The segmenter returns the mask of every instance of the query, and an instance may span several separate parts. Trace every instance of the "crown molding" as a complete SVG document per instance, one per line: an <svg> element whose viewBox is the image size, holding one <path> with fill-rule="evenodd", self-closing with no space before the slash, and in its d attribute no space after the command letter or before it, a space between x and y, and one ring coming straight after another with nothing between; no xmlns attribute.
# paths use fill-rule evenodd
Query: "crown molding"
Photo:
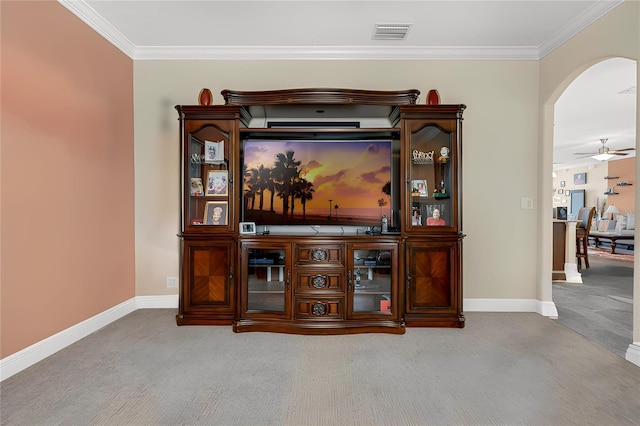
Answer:
<svg viewBox="0 0 640 426"><path fill-rule="evenodd" d="M167 46L163 47L138 47L135 52L135 60L161 60L166 59L189 60L538 60L538 49L534 47L405 47L401 46L393 47L329 46L324 47L312 46L302 46L298 47L286 46L272 47L248 46L201 47L197 46Z"/></svg>
<svg viewBox="0 0 640 426"><path fill-rule="evenodd" d="M83 0L56 0L62 5L129 57L134 60L539 60L570 39L622 3L625 0L608 0L598 1L585 12L560 31L552 36L539 46L518 46L512 47L486 46L482 47L462 46L439 46L434 47L418 46L381 46L375 47L353 46L272 46L268 47L260 46L136 46Z"/></svg>
<svg viewBox="0 0 640 426"><path fill-rule="evenodd" d="M578 17L573 20L561 30L550 37L540 45L540 60L566 42L624 2L624 0L608 0L606 1L599 1L593 5Z"/></svg>
<svg viewBox="0 0 640 426"><path fill-rule="evenodd" d="M129 57L135 59L136 46L114 27L111 23L106 20L83 0L58 0L59 3L75 15L104 38Z"/></svg>

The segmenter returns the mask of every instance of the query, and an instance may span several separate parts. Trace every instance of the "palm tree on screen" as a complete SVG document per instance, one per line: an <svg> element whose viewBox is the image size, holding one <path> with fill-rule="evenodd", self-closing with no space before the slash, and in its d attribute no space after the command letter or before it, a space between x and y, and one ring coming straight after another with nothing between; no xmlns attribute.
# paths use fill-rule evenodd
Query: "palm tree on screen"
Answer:
<svg viewBox="0 0 640 426"><path fill-rule="evenodd" d="M306 203L308 200L312 200L315 189L312 188L313 184L305 179L301 186L300 197L299 197L302 205L303 215L303 220L307 219L306 218Z"/></svg>
<svg viewBox="0 0 640 426"><path fill-rule="evenodd" d="M274 179L278 195L283 201L283 216L286 218L288 214L289 206L289 197L291 194L291 186L294 178L299 175L298 166L300 166L301 162L294 159L294 151L289 150L284 153L280 153L276 154L276 160L274 164L272 175Z"/></svg>

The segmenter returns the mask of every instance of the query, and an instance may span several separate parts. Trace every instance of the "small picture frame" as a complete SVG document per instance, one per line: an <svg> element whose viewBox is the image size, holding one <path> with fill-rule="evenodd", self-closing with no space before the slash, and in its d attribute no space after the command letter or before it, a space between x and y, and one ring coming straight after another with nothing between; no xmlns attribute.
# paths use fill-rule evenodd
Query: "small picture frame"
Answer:
<svg viewBox="0 0 640 426"><path fill-rule="evenodd" d="M564 190L562 189L558 189L558 194L563 194L564 192Z"/></svg>
<svg viewBox="0 0 640 426"><path fill-rule="evenodd" d="M205 163L210 164L218 164L224 162L224 140L216 141L211 141L205 140L205 148L204 159Z"/></svg>
<svg viewBox="0 0 640 426"><path fill-rule="evenodd" d="M427 182L426 180L413 180L412 183L412 189L411 187L412 196L416 196L425 197L428 195Z"/></svg>
<svg viewBox="0 0 640 426"><path fill-rule="evenodd" d="M565 190L565 194L566 196L570 196L570 190L566 189L568 190Z"/></svg>
<svg viewBox="0 0 640 426"><path fill-rule="evenodd" d="M190 195L193 196L204 196L204 192L202 180L201 178L191 178L190 181Z"/></svg>
<svg viewBox="0 0 640 426"><path fill-rule="evenodd" d="M240 234L246 235L249 234L256 234L256 226L254 222L240 222Z"/></svg>
<svg viewBox="0 0 640 426"><path fill-rule="evenodd" d="M587 183L587 176L586 172L582 172L584 173L578 173L574 174L574 185L583 185Z"/></svg>
<svg viewBox="0 0 640 426"><path fill-rule="evenodd" d="M228 225L227 224L228 206L228 202L218 202L211 201L206 203L205 207L204 216L203 220L205 225L222 226Z"/></svg>
<svg viewBox="0 0 640 426"><path fill-rule="evenodd" d="M224 170L209 170L207 180L206 195L228 195L228 171Z"/></svg>
<svg viewBox="0 0 640 426"><path fill-rule="evenodd" d="M567 183L563 180L564 181L560 181L560 187L563 187L564 188L566 184Z"/></svg>

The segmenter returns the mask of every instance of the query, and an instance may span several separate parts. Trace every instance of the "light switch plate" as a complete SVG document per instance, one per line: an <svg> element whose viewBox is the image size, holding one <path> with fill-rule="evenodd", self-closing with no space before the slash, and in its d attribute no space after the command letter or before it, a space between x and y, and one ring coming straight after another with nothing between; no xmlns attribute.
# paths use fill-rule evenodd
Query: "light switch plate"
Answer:
<svg viewBox="0 0 640 426"><path fill-rule="evenodd" d="M533 199L531 198L525 197L521 197L521 209L533 209Z"/></svg>

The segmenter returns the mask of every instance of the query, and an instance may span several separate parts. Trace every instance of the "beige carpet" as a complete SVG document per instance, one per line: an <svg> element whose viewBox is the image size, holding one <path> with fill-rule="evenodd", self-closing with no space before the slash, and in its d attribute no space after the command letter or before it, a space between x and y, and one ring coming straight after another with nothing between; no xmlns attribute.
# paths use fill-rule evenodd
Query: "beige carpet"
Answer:
<svg viewBox="0 0 640 426"><path fill-rule="evenodd" d="M468 313L465 329L408 329L405 335L368 334L344 336L304 336L263 333L234 334L229 327L176 327L173 310L139 310L1 383L1 425L411 425L626 425L638 424L640 417L640 369L556 322L536 314L518 313Z"/></svg>

